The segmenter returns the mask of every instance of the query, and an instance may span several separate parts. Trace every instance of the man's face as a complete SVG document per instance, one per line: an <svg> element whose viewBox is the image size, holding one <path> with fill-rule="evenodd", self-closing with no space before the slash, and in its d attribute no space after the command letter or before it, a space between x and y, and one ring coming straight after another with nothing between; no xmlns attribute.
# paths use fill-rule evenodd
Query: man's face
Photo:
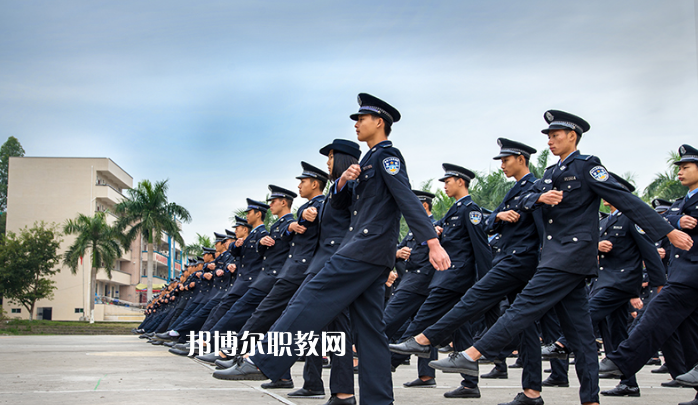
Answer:
<svg viewBox="0 0 698 405"><path fill-rule="evenodd" d="M525 161L522 156L520 159L519 156L510 155L505 157L501 158L501 168L506 177L512 177L521 170L524 165L525 167Z"/></svg>
<svg viewBox="0 0 698 405"><path fill-rule="evenodd" d="M445 178L444 186L444 190L448 197L455 197L459 188L459 179L455 177L450 177L446 179Z"/></svg>
<svg viewBox="0 0 698 405"><path fill-rule="evenodd" d="M285 204L281 198L274 198L269 202L270 210L273 215L278 216L282 211L285 205Z"/></svg>
<svg viewBox="0 0 698 405"><path fill-rule="evenodd" d="M558 156L564 155L570 153L574 150L575 146L575 139L576 134L572 131L568 132L564 130L551 130L548 134L548 145L550 150L553 155Z"/></svg>
<svg viewBox="0 0 698 405"><path fill-rule="evenodd" d="M253 209L252 209L246 212L246 218L248 223L251 224L255 223L261 216L261 212Z"/></svg>
<svg viewBox="0 0 698 405"><path fill-rule="evenodd" d="M240 225L235 228L236 237L239 239L245 239L249 233L248 227Z"/></svg>
<svg viewBox="0 0 698 405"><path fill-rule="evenodd" d="M381 119L374 116L370 114L365 114L363 115L359 115L357 120L354 126L356 130L358 140L364 142L368 141L374 137L378 131Z"/></svg>
<svg viewBox="0 0 698 405"><path fill-rule="evenodd" d="M694 189L698 184L698 164L694 163L682 163L679 167L678 178L682 185L689 187L689 189Z"/></svg>
<svg viewBox="0 0 698 405"><path fill-rule="evenodd" d="M309 198L313 193L313 188L314 180L310 178L302 178L298 186L299 194L302 198Z"/></svg>

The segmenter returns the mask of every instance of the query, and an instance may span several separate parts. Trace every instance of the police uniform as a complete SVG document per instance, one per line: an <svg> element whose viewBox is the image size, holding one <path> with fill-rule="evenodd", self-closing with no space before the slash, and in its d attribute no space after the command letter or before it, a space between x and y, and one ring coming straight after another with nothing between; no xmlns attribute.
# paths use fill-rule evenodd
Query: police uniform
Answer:
<svg viewBox="0 0 698 405"><path fill-rule="evenodd" d="M670 253L669 270L667 284L651 302L645 312L641 322L634 328L627 339L621 343L615 351L606 356L613 364L602 364L601 369L618 369L625 377L633 375L642 368L653 354L673 333L677 334L684 348L695 348L698 343L698 275L696 268L698 257L698 229L683 229L693 240L693 246L688 252L672 246ZM677 200L664 215L673 229L681 229L679 222L682 216L687 215L698 219L698 192L694 190L685 197ZM698 362L698 352L694 350L685 350L681 355L677 349L664 352L667 368L674 379L679 375L686 372ZM698 150L688 145L682 145L679 149L680 160L674 164L680 164L688 162L698 164ZM698 399L690 403L698 403Z"/></svg>
<svg viewBox="0 0 698 405"><path fill-rule="evenodd" d="M538 212L524 212L518 209L519 199L530 191L537 180L533 174L528 173L516 182L485 222L485 229L488 234L494 235L490 243L494 253L493 267L472 287L465 293L456 305L435 323L422 331L416 330L414 334L421 332L435 345L448 340L453 331L470 321L480 318L493 309L497 309L502 298L508 295L513 303L516 294L523 289L535 272L538 264L538 254L543 230L542 215ZM540 347L536 327L532 324L523 332L520 354L523 359L524 371L522 375L522 384L525 389L541 390L541 373ZM524 144L504 138L499 138L500 153L493 159L500 159L507 156L524 156L527 161L536 150ZM497 220L498 213L513 210L520 214L519 220L513 223ZM500 352L491 351L484 354L489 358L496 358ZM402 350L401 345L391 345L391 350Z"/></svg>
<svg viewBox="0 0 698 405"><path fill-rule="evenodd" d="M586 278L596 276L598 269L597 257L598 241L598 207L602 198L623 211L653 239L659 239L672 229L650 207L628 191L612 178L596 157L583 155L575 150L562 161L547 168L542 179L536 182L531 190L519 199L518 209L528 213L538 209L542 210L545 233L538 270L507 311L474 346L480 353L496 353L526 328L551 309L555 308L563 331L576 355L576 365L580 382L580 402L598 402L598 369L596 343L589 314ZM578 116L550 109L543 115L549 126L543 133L559 129L573 130L580 136L589 129L589 124ZM562 201L553 207L536 202L542 194L552 189L564 192Z"/></svg>
<svg viewBox="0 0 698 405"><path fill-rule="evenodd" d="M218 332L239 331L265 297L268 295L277 279L282 267L287 260L292 238L288 231L288 226L294 221L293 214L289 213L280 218L271 226L268 234L276 243L271 247L260 244L261 236L257 239L255 248L256 252L262 259L261 270L257 278L250 285L248 289L241 298L236 301L225 316L226 324L219 322L216 326ZM270 184L269 189L271 193L267 201L277 198L296 198L297 194L289 190Z"/></svg>
<svg viewBox="0 0 698 405"><path fill-rule="evenodd" d="M437 237L432 224L416 196L411 191L403 157L387 140L374 145L360 161L361 172L358 181L346 185L340 190L335 190L331 203L340 210L351 207L352 215L349 229L338 251L311 281L306 284L273 327L272 331L299 331L306 333L319 330L349 305L352 329L359 358L359 384L361 393L360 404L385 405L393 403L389 353L382 320L384 284L390 271L394 265L401 213L420 243ZM400 119L399 112L388 104L370 95L359 94L360 110L351 118L358 119L359 115L373 114L382 117L387 126ZM259 353L250 358L262 373L274 381L296 361L296 356L275 356ZM249 378L240 366L241 372L239 379Z"/></svg>
<svg viewBox="0 0 698 405"><path fill-rule="evenodd" d="M397 246L398 251L404 247L411 248L411 253L407 260L398 259L395 267L402 267L402 280L386 307L384 312L385 334L392 341L400 339L409 325L409 321L416 313L429 295L429 286L436 271L429 261L429 250L427 246L416 241L413 232L409 232ZM438 352L435 348L428 359L420 357L418 361L418 377L424 376L435 377L435 370L427 366L429 359L438 359ZM435 194L418 190L412 190L421 202L427 202L430 206ZM410 356L394 353L391 356L391 363L393 367L398 367ZM416 379L413 383L405 384L409 386L420 384ZM436 222L431 215L432 222Z"/></svg>
<svg viewBox="0 0 698 405"><path fill-rule="evenodd" d="M236 246L231 249L232 254L239 257L239 264L236 270L236 280L221 303L211 315L217 322L211 327L210 331L227 331L226 326L229 320L233 315L230 310L237 300L241 298L248 290L250 286L261 272L263 257L257 253L257 245L258 241L269 234L263 223L250 231L250 233L240 247ZM248 198L246 211L255 210L262 212L263 219L269 207L267 204L257 201Z"/></svg>

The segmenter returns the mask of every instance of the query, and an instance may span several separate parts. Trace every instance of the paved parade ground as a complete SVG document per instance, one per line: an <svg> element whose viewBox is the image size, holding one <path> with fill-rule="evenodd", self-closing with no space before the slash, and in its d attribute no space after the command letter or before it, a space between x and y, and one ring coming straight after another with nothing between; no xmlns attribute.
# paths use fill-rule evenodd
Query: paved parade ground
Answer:
<svg viewBox="0 0 698 405"><path fill-rule="evenodd" d="M292 390L262 390L259 381L234 382L217 380L211 377L212 368L190 359L173 355L161 346L151 346L134 335L124 336L0 336L0 404L148 404L168 405L185 403L194 404L309 404L322 405L328 399L289 400L285 395ZM393 374L395 404L496 404L510 401L520 390L520 369L509 369L509 379L481 380L482 399L445 399L442 394L457 387L460 380L457 375L437 373L437 388L403 388L401 384L416 377L416 360L411 365L401 367ZM602 397L602 404L675 404L693 399L695 392L692 388L660 388L660 383L669 380L668 374L651 374L650 370L656 366L646 366L638 376L642 394L641 398L614 398ZM577 378L573 375L570 379L571 388L549 388L542 392L546 405L579 404L577 393ZM302 362L293 367L292 373L297 389L302 383ZM601 390L615 386L615 380L601 380ZM481 372L488 372L492 365L481 365Z"/></svg>

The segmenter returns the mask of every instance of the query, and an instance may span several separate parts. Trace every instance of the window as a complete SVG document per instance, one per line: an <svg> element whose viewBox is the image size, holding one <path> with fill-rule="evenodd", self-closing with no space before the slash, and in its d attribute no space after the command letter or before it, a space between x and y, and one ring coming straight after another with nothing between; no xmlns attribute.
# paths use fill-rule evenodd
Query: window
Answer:
<svg viewBox="0 0 698 405"><path fill-rule="evenodd" d="M84 313L84 309L82 308L75 308L75 313Z"/></svg>
<svg viewBox="0 0 698 405"><path fill-rule="evenodd" d="M21 313L21 308L12 308L11 311L11 313Z"/></svg>

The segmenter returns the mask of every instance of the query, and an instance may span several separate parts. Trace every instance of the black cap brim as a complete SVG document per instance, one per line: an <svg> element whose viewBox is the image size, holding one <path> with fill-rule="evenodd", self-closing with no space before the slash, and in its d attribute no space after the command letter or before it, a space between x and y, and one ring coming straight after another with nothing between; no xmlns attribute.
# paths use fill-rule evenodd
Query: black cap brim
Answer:
<svg viewBox="0 0 698 405"><path fill-rule="evenodd" d="M512 156L522 156L522 154L510 153L500 153L500 154L494 157L493 156L493 160L499 160L503 158L503 157Z"/></svg>

